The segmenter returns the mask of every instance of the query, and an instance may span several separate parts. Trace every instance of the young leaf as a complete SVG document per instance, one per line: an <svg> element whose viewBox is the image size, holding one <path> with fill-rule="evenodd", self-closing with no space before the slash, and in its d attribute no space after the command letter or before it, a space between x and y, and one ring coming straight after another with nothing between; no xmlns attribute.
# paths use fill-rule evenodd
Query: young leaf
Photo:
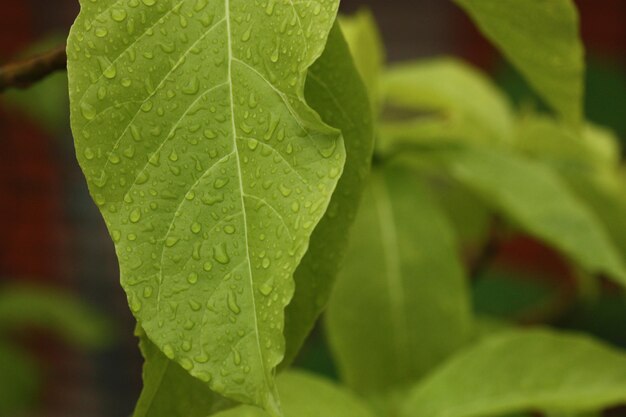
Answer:
<svg viewBox="0 0 626 417"><path fill-rule="evenodd" d="M378 114L380 103L380 86L381 76L385 60L385 52L383 42L374 17L368 9L362 9L353 15L339 17L340 24L356 66L366 86L369 93L370 100L374 114Z"/></svg>
<svg viewBox="0 0 626 417"><path fill-rule="evenodd" d="M298 371L290 371L280 375L277 379L278 387L285 412L285 417L375 417L366 406L344 389L318 376ZM247 406L242 406L237 408L216 414L214 417L268 417L266 413L259 409Z"/></svg>
<svg viewBox="0 0 626 417"><path fill-rule="evenodd" d="M458 354L412 390L403 408L402 417L486 417L526 411L540 411L581 413L596 410L626 401L626 357L623 352L581 335L560 334L545 330L509 331L497 334Z"/></svg>
<svg viewBox="0 0 626 417"><path fill-rule="evenodd" d="M340 132L324 124L303 98L306 71L322 53L338 7L338 0L311 2L251 2L247 0L148 0L126 3L82 1L82 10L68 40L68 62L73 130L78 158L94 198L102 212L116 246L123 284L132 310L148 336L168 358L173 359L194 376L209 383L213 390L230 398L263 406L275 414L279 414L273 373L284 354L283 315L293 291L292 275L306 250L313 229L324 214L344 165L345 152Z"/></svg>
<svg viewBox="0 0 626 417"><path fill-rule="evenodd" d="M307 80L305 94L310 105L317 110L325 122L340 129L343 133L347 156L343 173L324 218L320 221L311 238L309 248L295 274L296 289L293 299L286 310L285 334L286 340L286 355L282 366L287 366L295 356L325 305L347 247L349 229L355 217L365 180L370 168L373 145L372 120L366 90L357 73L339 28L336 24L329 36L328 44L322 56L310 69Z"/></svg>
<svg viewBox="0 0 626 417"><path fill-rule="evenodd" d="M454 0L458 5L463 8L476 23L482 32L522 74L527 80L550 105L567 119L575 122L581 120L583 108L584 48L579 35L579 20L575 4L570 0Z"/></svg>
<svg viewBox="0 0 626 417"><path fill-rule="evenodd" d="M364 195L364 200L356 220L345 265L334 288L326 317L329 340L342 376L350 387L363 394L382 393L415 381L464 343L470 335L471 328L468 293L450 225L430 199L422 184L414 178L412 173L397 169L388 169L382 172L374 172Z"/></svg>
<svg viewBox="0 0 626 417"><path fill-rule="evenodd" d="M422 116L406 121L391 121L383 124L381 134L384 141L421 138L429 140L446 138L451 139L463 139L481 143L503 142L510 140L512 132L512 110L506 98L490 81L487 77L467 64L452 58L439 58L394 66L384 75L383 92L386 103L396 108L421 112ZM383 142L383 147L393 146L394 142ZM424 116L424 112L435 112L434 116Z"/></svg>
<svg viewBox="0 0 626 417"><path fill-rule="evenodd" d="M143 388L132 417L170 417L174 416L197 417L205 417L223 409L231 408L234 404L228 400L211 391L208 384L192 376L177 363L164 355L145 335L143 331L139 331L140 347L144 358L143 375Z"/></svg>
<svg viewBox="0 0 626 417"><path fill-rule="evenodd" d="M474 148L462 148L445 154L444 158L453 177L475 190L484 197L485 202L490 203L528 232L548 242L591 272L605 272L623 284L626 284L626 268L602 225L585 204L574 196L564 182L546 165L501 151L495 152L490 150Z"/></svg>

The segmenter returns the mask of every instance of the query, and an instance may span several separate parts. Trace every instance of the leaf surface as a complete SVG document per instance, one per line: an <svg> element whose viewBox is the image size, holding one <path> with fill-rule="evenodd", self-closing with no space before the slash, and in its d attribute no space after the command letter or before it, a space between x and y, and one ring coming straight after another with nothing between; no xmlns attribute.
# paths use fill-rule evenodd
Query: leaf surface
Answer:
<svg viewBox="0 0 626 417"><path fill-rule="evenodd" d="M458 354L412 390L404 406L402 417L482 417L497 416L526 411L544 411L564 413L583 413L618 404L626 400L626 357L623 352L582 335L561 334L545 330L507 331L493 336Z"/></svg>
<svg viewBox="0 0 626 417"><path fill-rule="evenodd" d="M318 376L298 371L288 371L277 378L278 387L284 407L286 417L374 417L371 411L358 399L346 390ZM237 408L216 414L215 417L267 417L266 413L260 409L247 406L242 406Z"/></svg>
<svg viewBox="0 0 626 417"><path fill-rule="evenodd" d="M584 49L579 33L579 19L575 4L570 0L454 0L457 4L463 8L476 23L482 32L522 74L533 88L557 111L570 121L579 121L582 117L583 107Z"/></svg>
<svg viewBox="0 0 626 417"><path fill-rule="evenodd" d="M572 193L564 181L547 165L502 151L494 151L476 148L462 148L448 153L444 156L452 176L480 194L483 199L516 223L524 230L549 243L591 272L604 272L626 285L626 271L624 264L602 225L591 210Z"/></svg>
<svg viewBox="0 0 626 417"><path fill-rule="evenodd" d="M364 395L379 394L415 381L466 341L471 331L469 298L451 227L433 202L422 184L409 171L394 168L373 172L352 233L346 262L333 291L326 318L329 339L342 377L351 388Z"/></svg>
<svg viewBox="0 0 626 417"><path fill-rule="evenodd" d="M386 103L394 108L405 111L412 111L417 114L408 120L388 121L382 125L381 132L384 147L392 146L395 142L387 143L395 139L400 141L407 138L429 140L441 139L464 140L481 143L505 142L510 140L512 132L512 110L506 98L491 82L485 75L467 64L453 58L437 58L393 66L384 76L383 92Z"/></svg>
<svg viewBox="0 0 626 417"><path fill-rule="evenodd" d="M356 214L362 192L370 169L373 146L372 119L366 90L358 75L339 27L335 25L330 34L328 43L322 56L309 71L305 92L308 102L321 116L326 123L340 129L343 133L347 156L343 173L324 218L320 221L311 238L309 249L295 273L296 289L293 299L286 311L285 335L287 343L285 360L281 366L287 366L295 356L326 304L346 251L349 231Z"/></svg>
<svg viewBox="0 0 626 417"><path fill-rule="evenodd" d="M306 71L322 53L338 7L338 0L312 2L231 0L96 2L85 0L68 42L68 63L73 129L78 159L116 245L122 280L131 308L148 336L167 357L226 397L259 405L279 414L273 371L284 355L283 312L293 293L293 273L306 251L310 235L325 212L344 165L345 152L340 132L324 124L303 98Z"/></svg>
<svg viewBox="0 0 626 417"><path fill-rule="evenodd" d="M381 76L385 62L385 52L383 42L374 17L370 11L364 8L360 10L353 15L339 17L340 24L356 66L369 93L370 100L374 114L378 114L380 105Z"/></svg>
<svg viewBox="0 0 626 417"><path fill-rule="evenodd" d="M192 376L176 362L168 358L140 331L138 335L140 339L140 348L144 357L143 376L143 388L139 399L136 405L133 417L169 417L174 416L197 417L205 417L218 411L232 407L234 403L211 391L208 384Z"/></svg>
<svg viewBox="0 0 626 417"><path fill-rule="evenodd" d="M610 170L619 166L620 160L619 140L609 131L600 127L589 124L584 125L582 129L573 129L565 123L560 123L552 118L535 115L530 115L520 120L516 130L516 139L514 144L516 149L535 158L549 162L558 168L587 170Z"/></svg>

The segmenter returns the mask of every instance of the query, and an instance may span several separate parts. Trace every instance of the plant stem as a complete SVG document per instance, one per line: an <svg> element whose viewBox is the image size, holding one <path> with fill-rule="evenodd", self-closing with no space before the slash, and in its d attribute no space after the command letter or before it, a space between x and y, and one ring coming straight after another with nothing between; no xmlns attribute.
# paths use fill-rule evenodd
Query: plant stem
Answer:
<svg viewBox="0 0 626 417"><path fill-rule="evenodd" d="M6 64L0 68L0 93L12 88L27 88L32 84L41 80L57 71L66 69L67 59L65 49L65 44L38 55L22 60Z"/></svg>

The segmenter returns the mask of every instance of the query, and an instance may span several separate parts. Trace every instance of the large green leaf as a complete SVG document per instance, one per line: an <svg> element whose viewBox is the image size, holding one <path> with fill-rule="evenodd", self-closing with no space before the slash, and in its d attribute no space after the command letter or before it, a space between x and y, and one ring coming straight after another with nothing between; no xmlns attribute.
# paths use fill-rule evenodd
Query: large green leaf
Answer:
<svg viewBox="0 0 626 417"><path fill-rule="evenodd" d="M143 389L132 417L171 417L175 416L194 417L205 417L216 412L233 406L232 402L211 391L208 384L192 376L178 364L164 355L145 335L142 331L139 331L140 347L145 361L143 369Z"/></svg>
<svg viewBox="0 0 626 417"><path fill-rule="evenodd" d="M292 360L325 303L347 239L346 232L356 209L360 185L368 167L372 147L371 122L368 113L366 94L357 77L339 30L335 27L331 32L326 50L309 72L305 94L311 106L319 111L326 122L340 127L344 133L348 153L344 172L330 205L336 208L327 213L314 232L308 251L296 272L296 293L286 312L286 360L280 365L285 366ZM183 409L188 417L205 416L210 412L231 405L220 397L210 392L207 384L195 379L166 357L143 336L141 342L144 359L144 388L138 403L134 417L156 417L182 414ZM351 118L364 118L362 123L354 123Z"/></svg>
<svg viewBox="0 0 626 417"><path fill-rule="evenodd" d="M578 121L583 116L584 50L579 34L579 20L576 7L572 0L455 0L473 19L486 37L497 46L506 57L524 76L527 80L550 105L570 121Z"/></svg>
<svg viewBox="0 0 626 417"><path fill-rule="evenodd" d="M565 413L579 413L597 410L607 406L617 405L626 401L626 355L622 352L582 335L560 334L544 330L506 331L489 338L458 354L412 390L403 409L402 417L481 417L496 416L525 411L547 411Z"/></svg>
<svg viewBox="0 0 626 417"><path fill-rule="evenodd" d="M89 306L74 297L57 290L25 285L15 285L11 286L0 287L0 332L27 327L35 327L49 331L69 343L87 347L101 347L111 342L113 337L113 333L110 322L103 316Z"/></svg>
<svg viewBox="0 0 626 417"><path fill-rule="evenodd" d="M148 336L160 350L214 390L233 399L262 405L276 415L278 408L273 371L284 355L283 312L293 293L293 273L305 253L311 233L323 215L343 168L345 152L340 132L324 124L303 98L306 71L322 53L338 7L338 0L311 2L230 0L99 2L85 0L68 42L68 62L73 130L78 158L115 243L121 270L121 279L133 311Z"/></svg>
<svg viewBox="0 0 626 417"><path fill-rule="evenodd" d="M329 340L342 376L350 387L363 394L382 393L415 381L464 343L470 335L471 327L468 294L451 227L431 200L423 185L407 171L393 168L373 173L353 230L345 266L333 291L326 318Z"/></svg>
<svg viewBox="0 0 626 417"><path fill-rule="evenodd" d="M355 217L366 176L369 172L373 147L372 119L366 90L359 78L339 28L335 26L330 34L328 43L323 55L309 71L305 92L309 104L319 112L325 122L342 130L347 154L344 170L326 214L313 233L308 251L295 273L296 289L293 299L286 311L285 335L287 343L284 366L288 365L298 351L322 310L326 304L347 246L349 229Z"/></svg>
<svg viewBox="0 0 626 417"><path fill-rule="evenodd" d="M373 15L368 9L362 9L353 15L340 17L340 22L342 30L344 34L357 68L368 90L373 111L377 115L380 103L380 89L381 77L385 61L385 52L383 42Z"/></svg>
<svg viewBox="0 0 626 417"><path fill-rule="evenodd" d="M573 194L562 179L545 164L520 157L502 150L497 152L485 149L473 148L462 148L444 153L444 158L453 177L472 188L484 197L484 201L518 224L522 229L546 241L591 272L602 272L608 274L622 283L626 285L626 268L601 223L589 208Z"/></svg>
<svg viewBox="0 0 626 417"><path fill-rule="evenodd" d="M279 376L277 380L278 386L285 412L285 417L374 417L371 411L363 405L360 401L345 390L328 381L316 376L298 371L289 371ZM247 406L242 406L237 408L216 414L215 417L267 417L266 413L259 409Z"/></svg>
<svg viewBox="0 0 626 417"><path fill-rule="evenodd" d="M383 124L381 131L384 140L381 146L389 147L407 138L429 140L439 139L466 140L485 143L504 142L511 139L512 131L512 111L506 98L490 81L486 76L467 64L452 58L438 58L418 62L401 64L393 67L384 75L384 97L388 105L398 109L419 112L416 116L408 120L390 121Z"/></svg>

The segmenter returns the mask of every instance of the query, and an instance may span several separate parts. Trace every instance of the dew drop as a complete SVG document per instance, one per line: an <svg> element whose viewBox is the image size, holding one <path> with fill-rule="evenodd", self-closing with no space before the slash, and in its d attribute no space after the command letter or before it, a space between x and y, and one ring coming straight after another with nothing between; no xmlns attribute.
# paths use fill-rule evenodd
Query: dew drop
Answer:
<svg viewBox="0 0 626 417"><path fill-rule="evenodd" d="M141 218L141 210L137 208L136 208L132 210L130 214L129 219L131 222L132 223L138 223Z"/></svg>
<svg viewBox="0 0 626 417"><path fill-rule="evenodd" d="M116 67L113 65L112 65L108 67L103 71L103 75L108 79L112 79L116 77L117 73Z"/></svg>
<svg viewBox="0 0 626 417"><path fill-rule="evenodd" d="M127 15L127 12L123 9L122 9L117 8L112 10L111 15L112 19L117 22L122 22L126 19Z"/></svg>
<svg viewBox="0 0 626 417"><path fill-rule="evenodd" d="M81 103L81 113L85 119L89 120L93 120L96 117L97 113L95 108L90 104L86 102L82 102L84 103Z"/></svg>
<svg viewBox="0 0 626 417"><path fill-rule="evenodd" d="M87 160L92 160L95 156L95 154L91 148L86 148L84 151L84 155Z"/></svg>
<svg viewBox="0 0 626 417"><path fill-rule="evenodd" d="M165 344L163 347L163 353L170 359L174 359L175 355L175 352L173 348L170 344Z"/></svg>
<svg viewBox="0 0 626 417"><path fill-rule="evenodd" d="M191 230L194 234L198 234L201 230L202 229L202 225L200 223L196 222L194 222L191 226Z"/></svg>
<svg viewBox="0 0 626 417"><path fill-rule="evenodd" d="M227 264L230 262L230 258L228 254L226 249L226 245L223 243L220 244L215 246L213 251L214 259L221 264Z"/></svg>
<svg viewBox="0 0 626 417"><path fill-rule="evenodd" d="M106 28L102 27L98 27L95 31L95 35L100 38L103 38L107 36L108 35L108 31Z"/></svg>
<svg viewBox="0 0 626 417"><path fill-rule="evenodd" d="M194 272L192 272L188 275L187 280L190 284L194 284L197 283L198 279L198 274Z"/></svg>
<svg viewBox="0 0 626 417"><path fill-rule="evenodd" d="M270 279L270 280L262 284L259 290L264 296L267 296L271 294L274 288L273 282L274 281Z"/></svg>
<svg viewBox="0 0 626 417"><path fill-rule="evenodd" d="M227 304L229 309L235 314L238 314L242 311L237 303L236 295L233 291L229 291L228 295L227 296Z"/></svg>

